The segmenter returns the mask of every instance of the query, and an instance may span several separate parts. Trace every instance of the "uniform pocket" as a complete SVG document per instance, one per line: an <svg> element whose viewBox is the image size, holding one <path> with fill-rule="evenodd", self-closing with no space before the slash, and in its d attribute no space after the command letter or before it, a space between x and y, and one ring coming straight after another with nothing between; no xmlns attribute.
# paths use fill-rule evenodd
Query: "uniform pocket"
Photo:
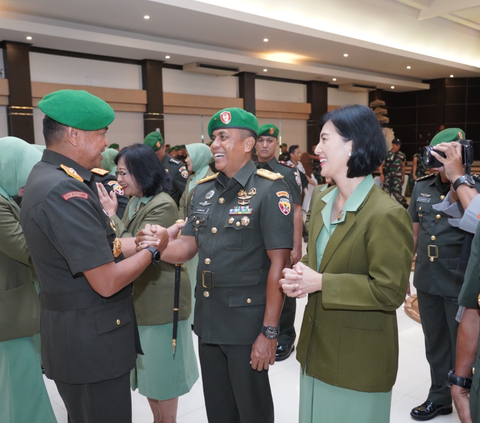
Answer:
<svg viewBox="0 0 480 423"><path fill-rule="evenodd" d="M205 239L207 231L206 229L208 224L208 215L194 215L190 217L195 235L197 246L201 246L203 242Z"/></svg>
<svg viewBox="0 0 480 423"><path fill-rule="evenodd" d="M248 216L236 215L230 217L226 224L224 225L225 229L223 239L223 245L225 249L232 251L242 251L250 248L253 241L253 216Z"/></svg>
<svg viewBox="0 0 480 423"><path fill-rule="evenodd" d="M107 309L95 313L95 321L98 334L103 334L117 329L126 325L131 322L131 317L126 305L125 301L119 301L121 302L111 304Z"/></svg>

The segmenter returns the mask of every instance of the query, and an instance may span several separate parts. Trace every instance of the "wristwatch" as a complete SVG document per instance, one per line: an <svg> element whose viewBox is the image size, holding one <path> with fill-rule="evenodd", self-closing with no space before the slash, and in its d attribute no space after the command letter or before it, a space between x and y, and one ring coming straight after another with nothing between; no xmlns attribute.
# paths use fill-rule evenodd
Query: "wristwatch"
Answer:
<svg viewBox="0 0 480 423"><path fill-rule="evenodd" d="M459 186L464 184L471 188L474 188L475 186L475 181L471 175L466 174L458 178L453 184L453 191L454 189L455 193Z"/></svg>
<svg viewBox="0 0 480 423"><path fill-rule="evenodd" d="M451 388L452 384L455 385L462 387L466 389L470 389L472 384L472 379L468 378L461 377L454 374L454 369L453 369L448 372L447 382L447 386Z"/></svg>
<svg viewBox="0 0 480 423"><path fill-rule="evenodd" d="M261 332L266 338L271 339L276 339L278 336L278 328L271 326L266 326L262 325Z"/></svg>
<svg viewBox="0 0 480 423"><path fill-rule="evenodd" d="M154 265L158 264L160 260L161 256L161 255L160 251L159 251L154 248L150 246L146 247L146 249L150 251L152 255L152 259L151 264Z"/></svg>

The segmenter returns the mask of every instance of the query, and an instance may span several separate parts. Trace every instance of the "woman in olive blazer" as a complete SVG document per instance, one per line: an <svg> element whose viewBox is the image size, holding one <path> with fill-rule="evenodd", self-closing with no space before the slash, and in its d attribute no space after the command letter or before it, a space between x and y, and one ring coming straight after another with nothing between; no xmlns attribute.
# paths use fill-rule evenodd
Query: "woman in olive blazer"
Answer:
<svg viewBox="0 0 480 423"><path fill-rule="evenodd" d="M133 300L139 328L140 339L144 355L137 357L136 366L131 375L131 386L147 397L154 417L154 423L176 421L178 397L188 392L198 378L198 371L189 319L191 308L191 295L189 278L183 268L181 269L179 316L176 352L172 354L172 326L174 297L175 265L161 261L154 266L149 266L133 283ZM121 221L116 214L115 195L108 195L101 184L97 184L102 204L114 223L117 236L121 238L133 236L148 224L168 227L174 224L178 217L178 210L175 202L165 190L167 184L165 172L155 153L147 146L140 144L135 144L121 150L115 160L117 167L117 178L127 196L131 197Z"/></svg>
<svg viewBox="0 0 480 423"><path fill-rule="evenodd" d="M287 295L294 297L309 295L297 349L297 356L303 371L300 398L300 422L358 423L365 422L389 422L391 390L396 378L398 363L398 338L396 309L403 303L407 289L413 250L413 232L411 219L405 209L375 186L371 174L382 162L386 151L385 139L373 112L365 106L356 105L341 108L327 114L322 120L320 140L316 150L319 155L323 176L333 178L337 184L317 196L312 207L307 255L292 269L285 269L281 284Z"/></svg>

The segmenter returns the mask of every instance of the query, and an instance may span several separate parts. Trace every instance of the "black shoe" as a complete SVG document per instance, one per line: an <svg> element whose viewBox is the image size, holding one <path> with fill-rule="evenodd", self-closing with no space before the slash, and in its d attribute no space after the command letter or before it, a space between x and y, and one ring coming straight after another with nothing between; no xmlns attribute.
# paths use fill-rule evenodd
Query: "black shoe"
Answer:
<svg viewBox="0 0 480 423"><path fill-rule="evenodd" d="M412 409L410 414L414 419L419 420L428 420L432 419L438 415L444 415L451 414L453 409L451 405L447 406L439 405L427 400L427 401L420 405Z"/></svg>
<svg viewBox="0 0 480 423"><path fill-rule="evenodd" d="M292 345L283 344L279 344L277 347L276 352L276 361L282 361L288 358L291 354L294 351L295 347L292 343Z"/></svg>

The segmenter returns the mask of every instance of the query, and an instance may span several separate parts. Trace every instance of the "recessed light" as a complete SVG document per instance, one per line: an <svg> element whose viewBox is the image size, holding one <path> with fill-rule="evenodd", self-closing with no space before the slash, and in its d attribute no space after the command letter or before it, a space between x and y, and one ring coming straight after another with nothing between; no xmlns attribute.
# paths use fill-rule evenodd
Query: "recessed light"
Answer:
<svg viewBox="0 0 480 423"><path fill-rule="evenodd" d="M451 73L450 78L454 78L454 75L452 74Z"/></svg>
<svg viewBox="0 0 480 423"><path fill-rule="evenodd" d="M267 72L269 71L265 68L264 70L263 68L263 72Z"/></svg>
<svg viewBox="0 0 480 423"><path fill-rule="evenodd" d="M144 19L146 20L150 19L150 16L148 15L144 15Z"/></svg>
<svg viewBox="0 0 480 423"><path fill-rule="evenodd" d="M332 78L332 81L337 81L337 78Z"/></svg>
<svg viewBox="0 0 480 423"><path fill-rule="evenodd" d="M170 59L170 56L168 55L164 57L166 58L164 59Z"/></svg>
<svg viewBox="0 0 480 423"><path fill-rule="evenodd" d="M394 87L392 84L391 89L395 89L395 85Z"/></svg>
<svg viewBox="0 0 480 423"><path fill-rule="evenodd" d="M346 57L350 56L346 53L342 56Z"/></svg>
<svg viewBox="0 0 480 423"><path fill-rule="evenodd" d="M411 66L407 66L407 69L411 69Z"/></svg>
<svg viewBox="0 0 480 423"><path fill-rule="evenodd" d="M263 40L264 42L268 42L270 40L268 38L264 38Z"/></svg>
<svg viewBox="0 0 480 423"><path fill-rule="evenodd" d="M27 40L31 40L34 38L31 36L27 36L26 38Z"/></svg>

